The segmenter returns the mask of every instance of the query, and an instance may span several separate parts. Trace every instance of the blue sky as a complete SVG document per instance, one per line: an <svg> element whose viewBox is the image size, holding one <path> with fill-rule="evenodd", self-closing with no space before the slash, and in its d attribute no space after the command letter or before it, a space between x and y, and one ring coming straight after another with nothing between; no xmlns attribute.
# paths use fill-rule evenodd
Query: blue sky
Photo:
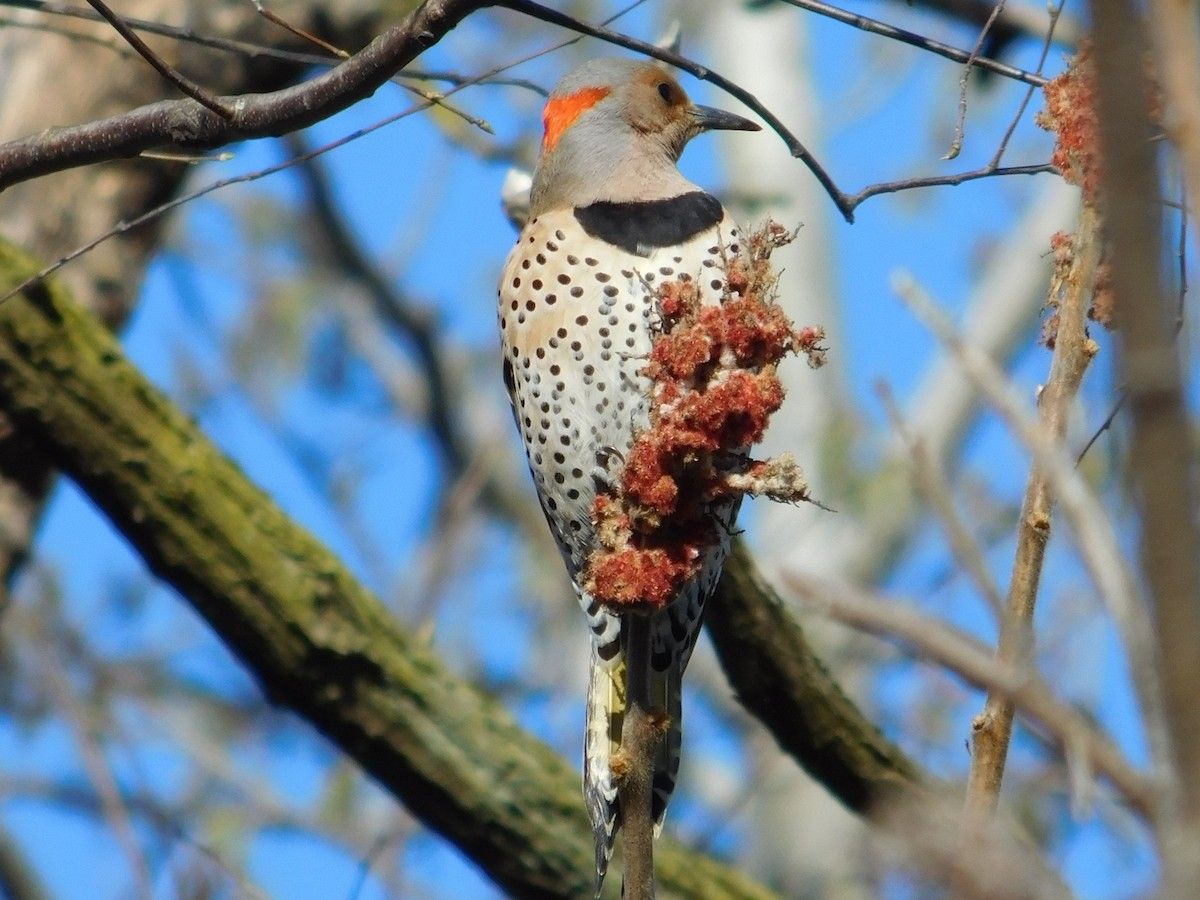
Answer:
<svg viewBox="0 0 1200 900"><path fill-rule="evenodd" d="M302 268L301 247L268 231L274 210L295 208L300 194L295 176L285 173L194 202L174 225L170 250L150 269L139 308L124 337L128 353L150 378L183 403L211 437L290 514L314 532L382 597L393 598L423 545L442 473L429 438L393 413L369 370L351 363L334 389L303 369L339 336L318 295L296 303L312 310L297 339L298 366L251 385L240 384L231 347L264 299ZM514 235L497 202L507 163L485 161L449 142L428 117L413 115L326 156L341 208L366 246L418 302L429 305L454 346L485 361L495 346L494 281ZM885 422L874 387L885 380L903 403L936 350L933 341L893 297L889 284L895 271L910 271L946 308L960 310L990 249L1013 227L1038 184L1020 177L876 198L859 208L856 224L834 223L831 244L846 345L833 347L865 430ZM808 17L816 78L830 129L822 138L822 159L845 190L892 178L970 169L989 159L1020 97L1021 87L1000 82L972 97L966 148L954 164L941 162L956 107L958 67L815 17ZM36 567L54 573L69 617L109 656L167 651L174 669L233 699L256 697L254 685L180 599L148 579L140 563L70 484L57 489L38 541ZM530 619L521 604L495 604L523 590L511 560L521 552L512 533L490 526L474 535L478 568L456 579L436 617L440 645L481 653L483 671L500 684L521 679L527 665ZM1039 619L1065 658L1079 664L1060 681L1068 697L1087 703L1136 759L1145 759L1137 717L1116 638L1094 608L1065 625L1055 615L1079 615L1069 601L1089 592L1084 574L1069 552L1054 549ZM129 869L104 824L33 801L8 801L1 812L59 898L128 896ZM1126 897L1146 888L1152 875L1145 837L1093 819L1074 822L1058 798L1049 805L1050 826L1063 835L1055 862L1083 897ZM360 860L342 847L280 829L236 848L254 881L272 897L346 897L358 879ZM949 738L936 747L912 739L902 727L914 709L931 702L925 666L897 657L883 665L869 697L886 729L937 771L960 775L968 765L961 741L979 698L948 676L933 680L949 707ZM303 805L319 790L336 755L306 725L285 723L266 746L236 747L235 758L287 802ZM945 545L931 528L889 577L887 587L990 639L990 624L962 577L949 577ZM434 835L412 839L401 860L412 897L498 897L474 868ZM53 724L27 729L0 719L0 749L7 774L84 780L78 753L67 732ZM995 420L986 415L968 439L963 466L988 496L1012 499L1025 481L1025 457ZM512 701L520 721L575 759L581 724L578 684L567 698L540 694ZM493 123L501 143L537 129L537 99L494 86L463 92L455 100ZM134 784L181 791L188 767L175 750L145 741L113 762ZM326 142L392 114L411 101L391 87L313 130L311 143ZM687 740L736 771L742 751L719 718L694 696ZM679 834L712 834L720 850L737 852L742 826L712 821L712 813L685 794L673 808ZM499 18L485 15L456 32L426 61L429 68L464 66L460 55L500 37ZM279 162L282 147L261 142L235 148L233 160L196 171L197 185ZM971 31L880 3L862 10L969 48ZM724 163L703 139L688 150L683 168L697 183L720 190ZM1112 392L1107 349L1084 388L1083 415L1089 423L1101 420ZM1049 354L1031 343L1015 362L1014 378L1029 394L1045 374ZM1047 159L1050 139L1026 124L1014 138L1010 163ZM329 499L326 480L346 477L355 520L370 536L370 553ZM554 54L516 71L548 86L563 71L564 57ZM650 3L623 26L642 38L655 37L660 8ZM1013 757L1017 773L1036 769L1035 742L1021 734ZM1000 539L988 555L1001 585L1011 560L1011 541ZM736 108L732 101L683 80L702 102ZM1039 48L1022 44L1008 61L1032 68ZM369 876L358 897L384 897L382 883ZM389 801L364 784L364 805L376 810ZM113 612L114 595L136 594L131 612ZM18 600L36 594L32 575L18 586ZM483 621L492 641L462 626ZM296 448L312 449L306 464L297 462ZM133 715L135 734L154 731ZM164 878L156 896L171 896Z"/></svg>

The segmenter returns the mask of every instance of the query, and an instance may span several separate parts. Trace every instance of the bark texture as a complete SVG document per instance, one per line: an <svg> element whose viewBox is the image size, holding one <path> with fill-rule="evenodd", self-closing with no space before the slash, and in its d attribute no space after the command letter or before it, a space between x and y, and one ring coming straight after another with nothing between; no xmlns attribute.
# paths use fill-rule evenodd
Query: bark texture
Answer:
<svg viewBox="0 0 1200 900"><path fill-rule="evenodd" d="M9 16L25 25L0 28L0 142L58 127L89 121L179 95L174 88L149 68L108 25L17 10ZM132 219L172 197L190 169L185 165L140 158L53 173L0 191L0 222L4 222L4 237L47 261L57 259L124 220ZM161 245L162 220L108 241L62 271L62 278L79 301L115 329L125 322L140 291L149 256ZM51 468L29 448L18 430L0 438L0 593L24 558L54 474ZM123 16L188 26L195 32L276 47L311 50L311 46L263 19L251 3L234 0L181 4L175 0L130 0L118 9ZM216 94L272 90L297 80L305 70L296 64L266 57L237 56L207 47L150 36L146 41L174 66ZM373 3L356 0L324 6L301 0L278 0L270 9L291 23L320 34L335 45L356 48L368 42L382 24L396 19L416 5L414 0Z"/></svg>
<svg viewBox="0 0 1200 900"><path fill-rule="evenodd" d="M30 438L37 452L74 479L138 551L155 574L180 591L252 673L272 702L296 711L330 738L428 825L455 843L513 896L535 898L590 896L594 853L575 771L553 751L518 728L500 705L446 671L428 647L411 637L379 601L354 580L328 549L291 521L125 359L112 335L51 283L30 290L0 306L0 407ZM773 893L725 866L664 840L658 852L660 897L769 899ZM37 269L31 258L0 244L0 285L14 285Z"/></svg>

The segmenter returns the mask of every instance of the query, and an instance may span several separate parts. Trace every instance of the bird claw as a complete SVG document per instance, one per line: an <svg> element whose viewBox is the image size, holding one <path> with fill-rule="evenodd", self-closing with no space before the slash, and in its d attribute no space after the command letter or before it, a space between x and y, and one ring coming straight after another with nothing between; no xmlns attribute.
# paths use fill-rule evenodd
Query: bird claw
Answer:
<svg viewBox="0 0 1200 900"><path fill-rule="evenodd" d="M611 446L605 446L598 449L595 454L597 465L591 474L599 492L613 493L618 487L618 480L625 461L622 453L617 449Z"/></svg>

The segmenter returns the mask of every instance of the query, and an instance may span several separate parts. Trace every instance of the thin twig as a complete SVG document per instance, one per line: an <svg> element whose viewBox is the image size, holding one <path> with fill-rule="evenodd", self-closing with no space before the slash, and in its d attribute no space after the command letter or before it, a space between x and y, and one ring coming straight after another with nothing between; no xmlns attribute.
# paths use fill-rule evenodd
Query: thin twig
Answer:
<svg viewBox="0 0 1200 900"><path fill-rule="evenodd" d="M1188 289L1187 258L1187 245L1189 233L1189 216L1187 212L1187 187L1185 182L1180 184L1179 217L1179 233L1176 254L1178 262L1178 286L1175 329L1177 335L1182 328L1184 323L1185 302Z"/></svg>
<svg viewBox="0 0 1200 900"><path fill-rule="evenodd" d="M1084 203L1066 271L1057 267L1051 281L1048 305L1058 313L1049 376L1038 402L1039 419L1047 441L1059 444L1065 440L1071 409L1087 368L1097 349L1087 335L1087 311L1092 299L1103 246L1099 213L1093 205ZM1051 526L1055 497L1049 480L1036 460L1029 472L1018 528L1016 548L996 655L998 661L1017 670L1031 665L1034 637L1032 622ZM989 691L983 710L972 722L972 757L966 796L968 818L978 821L994 812L998 800L1011 738L1015 709L1011 698L1002 692Z"/></svg>
<svg viewBox="0 0 1200 900"><path fill-rule="evenodd" d="M847 206L852 210L857 208L863 202L873 196L921 188L940 186L956 186L974 180L987 177L999 177L1015 175L1059 174L1058 170L1052 163L997 168L989 166L967 172L950 175L907 179L871 185L852 195L845 197Z"/></svg>
<svg viewBox="0 0 1200 900"><path fill-rule="evenodd" d="M1127 395L1122 387L1116 399L1102 423L1094 432L1076 457L1076 465L1079 465L1101 435L1111 427L1126 400Z"/></svg>
<svg viewBox="0 0 1200 900"><path fill-rule="evenodd" d="M133 59L138 56L128 45L107 32L101 34L87 33L65 26L54 25L40 19L18 18L0 15L0 30L19 29L66 38L77 44L90 44L110 50L120 59ZM103 21L99 15L93 13L97 20Z"/></svg>
<svg viewBox="0 0 1200 900"><path fill-rule="evenodd" d="M827 17L867 32L876 34L911 45L959 63L966 63L972 58L971 53L863 16L851 13L816 0L781 0L790 5ZM976 57L973 65L999 75L1039 87L1046 83L1046 78L985 57Z"/></svg>
<svg viewBox="0 0 1200 900"><path fill-rule="evenodd" d="M387 833L381 833L374 843L360 859L351 888L347 896L347 900L358 900L366 884L372 867L383 852L394 839L394 835Z"/></svg>
<svg viewBox="0 0 1200 900"><path fill-rule="evenodd" d="M960 154L965 134L965 122L967 111L967 93L971 70L979 56L993 25L1004 8L1005 0L997 0L981 29L980 33L960 76L959 87L959 109L952 144L943 160L955 159Z"/></svg>
<svg viewBox="0 0 1200 900"><path fill-rule="evenodd" d="M181 826L181 822L197 818L199 812L181 803L166 805L149 793L122 791L120 801L130 812L153 827L161 837L183 845L209 862L235 886L234 896L247 900L268 900L268 894L254 884L214 848L196 839ZM104 814L104 802L95 789L47 778L24 776L0 776L0 791L8 798L20 797L54 804L82 814L95 816ZM271 827L277 829L290 826L299 831L313 829L309 823L291 823L285 815L272 816L266 824L253 817L247 822L248 811L242 807L242 825L253 827Z"/></svg>
<svg viewBox="0 0 1200 900"><path fill-rule="evenodd" d="M397 291L392 282L368 258L336 207L329 178L317 159L318 155L299 134L293 133L283 139L293 159L301 160L299 168L317 224L336 263L343 272L364 287L379 318L399 331L411 342L429 390L428 413L430 427L454 473L461 473L466 467L468 455L450 415L454 406L445 365L445 354L438 341L439 329L435 317L414 308L411 302Z"/></svg>
<svg viewBox="0 0 1200 900"><path fill-rule="evenodd" d="M232 107L175 69L153 50L116 14L101 0L86 0L111 25L126 42L169 82L177 87L184 94L227 120L231 120L234 115Z"/></svg>
<svg viewBox="0 0 1200 900"><path fill-rule="evenodd" d="M1075 536L1076 545L1088 574L1122 635L1153 759L1164 760L1168 745L1166 718L1156 660L1156 647L1144 597L1128 565L1110 517L1060 445L1048 440L1039 422L1026 411L1026 401L1018 395L1003 371L978 347L961 339L946 315L911 284L897 283L897 295L953 355L966 375L1001 415L1017 438L1030 450L1053 488L1061 510Z"/></svg>
<svg viewBox="0 0 1200 900"><path fill-rule="evenodd" d="M989 572L983 551L975 537L959 515L954 503L949 484L942 470L935 463L924 440L912 432L905 421L890 389L881 384L878 391L888 416L895 430L907 448L907 460L913 474L913 485L932 510L947 536L952 554L957 562L969 575L998 622L1003 617L1003 599L996 583Z"/></svg>
<svg viewBox="0 0 1200 900"><path fill-rule="evenodd" d="M51 639L45 643L53 658L45 661L41 674L67 724L75 742L85 771L99 798L102 811L109 823L116 840L129 863L138 897L149 898L153 895L152 881L147 861L137 839L128 809L124 802L113 771L88 719L87 711L64 673L64 660Z"/></svg>
<svg viewBox="0 0 1200 900"><path fill-rule="evenodd" d="M962 677L973 686L1008 696L1025 716L1047 735L1069 763L1073 757L1084 759L1092 771L1106 778L1133 810L1152 821L1158 790L1150 777L1134 768L1119 748L1107 735L1097 729L1095 721L1059 700L1034 667L1020 668L990 656L987 647L970 635L905 603L880 599L845 582L791 574L787 582L809 606L844 623L879 636L899 640L915 649L922 657Z"/></svg>
<svg viewBox="0 0 1200 900"><path fill-rule="evenodd" d="M255 9L263 18L299 38L315 45L326 51L333 56L340 59L347 59L351 54L325 41L319 37L295 26L265 7L261 0L254 0Z"/></svg>
<svg viewBox="0 0 1200 900"><path fill-rule="evenodd" d="M1003 155L1035 92L1037 86L1029 85L998 146L996 152L988 165L993 171L999 168ZM1062 0L1057 5L1048 3L1049 22L1042 46L1035 74L1042 74L1054 34L1057 29L1066 0Z"/></svg>

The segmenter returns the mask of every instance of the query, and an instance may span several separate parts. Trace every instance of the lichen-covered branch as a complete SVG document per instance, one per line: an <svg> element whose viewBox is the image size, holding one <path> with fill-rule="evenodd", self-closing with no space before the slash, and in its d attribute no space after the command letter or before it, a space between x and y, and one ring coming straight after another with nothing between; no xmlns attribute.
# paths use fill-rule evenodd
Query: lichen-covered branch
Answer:
<svg viewBox="0 0 1200 900"><path fill-rule="evenodd" d="M28 435L33 447L74 479L138 551L155 574L180 591L249 669L272 701L305 717L426 823L455 843L513 896L546 898L587 896L592 884L592 843L574 768L516 726L503 708L446 671L427 647L410 636L316 539L294 524L124 359L113 336L51 283L31 289L0 307L0 408ZM726 867L667 843L659 848L659 896L768 898L770 892ZM19 282L38 266L18 251L0 243L0 288Z"/></svg>
<svg viewBox="0 0 1200 900"><path fill-rule="evenodd" d="M808 643L802 629L758 570L742 540L735 540L716 593L706 607L706 624L721 663L740 702L767 727L781 747L850 809L867 816L894 792L926 781L919 767L877 729L848 698Z"/></svg>

